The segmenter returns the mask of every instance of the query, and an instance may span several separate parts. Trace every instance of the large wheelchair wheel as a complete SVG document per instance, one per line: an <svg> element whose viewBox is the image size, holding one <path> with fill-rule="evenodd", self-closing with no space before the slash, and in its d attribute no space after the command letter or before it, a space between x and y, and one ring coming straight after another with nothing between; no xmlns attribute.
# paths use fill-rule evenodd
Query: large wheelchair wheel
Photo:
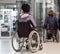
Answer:
<svg viewBox="0 0 60 54"><path fill-rule="evenodd" d="M59 42L59 30L57 30L57 32L56 41Z"/></svg>
<svg viewBox="0 0 60 54"><path fill-rule="evenodd" d="M39 34L35 31L34 30L30 32L32 33L29 34L29 49L32 51L30 52L34 52L33 53L38 51L39 50L40 40Z"/></svg>
<svg viewBox="0 0 60 54"><path fill-rule="evenodd" d="M14 50L14 51L18 52L22 49L23 43L23 41L20 41L20 37L19 39L17 34L18 33L14 34L14 36L12 38L12 47Z"/></svg>

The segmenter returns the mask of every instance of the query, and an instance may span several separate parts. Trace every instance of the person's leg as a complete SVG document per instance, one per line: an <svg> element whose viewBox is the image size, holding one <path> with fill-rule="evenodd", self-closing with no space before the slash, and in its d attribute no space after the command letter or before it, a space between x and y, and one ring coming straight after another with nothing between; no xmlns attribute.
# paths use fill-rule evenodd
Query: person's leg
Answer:
<svg viewBox="0 0 60 54"><path fill-rule="evenodd" d="M50 30L47 30L47 39L51 39L51 34Z"/></svg>

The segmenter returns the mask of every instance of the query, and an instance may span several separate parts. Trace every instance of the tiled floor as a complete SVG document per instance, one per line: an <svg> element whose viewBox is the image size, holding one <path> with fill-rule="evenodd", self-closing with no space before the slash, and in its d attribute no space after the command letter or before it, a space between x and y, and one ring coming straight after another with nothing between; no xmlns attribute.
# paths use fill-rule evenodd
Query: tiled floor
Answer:
<svg viewBox="0 0 60 54"><path fill-rule="evenodd" d="M9 39L0 39L0 54L13 54L13 51L11 45L11 40Z"/></svg>
<svg viewBox="0 0 60 54"><path fill-rule="evenodd" d="M0 54L60 54L60 41L59 43L53 42L55 43L51 42L43 43L43 50L39 51L35 53L31 53L30 51L26 51L25 49L22 49L21 52L15 52L12 48L11 43L11 39L0 39Z"/></svg>

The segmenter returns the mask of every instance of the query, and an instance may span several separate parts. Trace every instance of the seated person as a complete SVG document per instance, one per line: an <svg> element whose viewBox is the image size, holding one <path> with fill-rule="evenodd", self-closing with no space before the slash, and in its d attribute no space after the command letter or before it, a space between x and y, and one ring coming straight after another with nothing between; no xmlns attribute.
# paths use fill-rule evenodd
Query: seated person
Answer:
<svg viewBox="0 0 60 54"><path fill-rule="evenodd" d="M36 28L36 23L33 18L33 16L29 14L30 10L30 6L27 4L23 4L21 8L22 9L22 13L18 15L18 23L19 21L18 26L18 33L19 37L24 36L30 35L28 34L31 32L32 28ZM26 24L26 25L25 26L25 24Z"/></svg>
<svg viewBox="0 0 60 54"><path fill-rule="evenodd" d="M49 15L50 16L46 17L44 25L44 29L48 30L52 30L50 32L54 34L55 37L57 37L57 31L59 26L58 21L56 17L55 15L54 17L54 13L53 10L51 10L49 11ZM56 39L57 41L57 38Z"/></svg>

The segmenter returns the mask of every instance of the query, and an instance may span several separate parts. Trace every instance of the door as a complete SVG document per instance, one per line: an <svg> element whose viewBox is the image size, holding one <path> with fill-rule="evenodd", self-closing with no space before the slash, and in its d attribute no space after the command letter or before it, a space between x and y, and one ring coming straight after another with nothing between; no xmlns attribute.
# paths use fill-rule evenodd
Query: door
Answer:
<svg viewBox="0 0 60 54"><path fill-rule="evenodd" d="M37 24L37 27L38 31L41 31L43 22L42 23L43 19L43 8L42 4L43 6L42 0L33 0L32 3L32 9L33 15Z"/></svg>

